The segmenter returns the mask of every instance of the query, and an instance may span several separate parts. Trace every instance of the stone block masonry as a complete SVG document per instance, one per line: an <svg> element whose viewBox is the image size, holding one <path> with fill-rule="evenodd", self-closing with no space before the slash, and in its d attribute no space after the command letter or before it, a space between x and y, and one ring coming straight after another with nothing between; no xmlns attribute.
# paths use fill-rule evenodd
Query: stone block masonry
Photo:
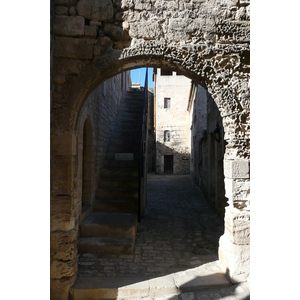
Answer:
<svg viewBox="0 0 300 300"><path fill-rule="evenodd" d="M226 182L225 188L230 207L239 221L239 215L250 210L249 191L250 183L244 168L238 161L248 162L250 158L250 91L249 87L250 69L250 1L222 1L218 0L204 1L125 0L121 1L109 0L55 0L51 18L51 136L56 136L51 153L51 231L53 235L60 231L69 232L74 230L78 233L78 217L80 213L81 166L80 150L82 129L84 125L85 116L89 117L93 125L94 141L98 149L95 153L95 164L100 166L105 148L105 140L109 135L109 130L116 107L114 103L107 100L96 106L88 98L100 84L122 72L131 68L149 65L159 68L170 68L194 80L206 90L214 100L223 121L225 145L224 159L232 161L232 169L225 172ZM59 265L57 257L51 255L51 299L68 299L68 292L76 277L77 267L76 259L66 255ZM232 242L231 230L220 239L220 262L230 269L230 276L239 280L246 280L249 271L246 256L248 252ZM66 134L76 137L78 146L75 152L72 138L60 146L56 142ZM66 249L63 242L57 244L57 250L60 254ZM108 93L114 89L113 85L109 84L101 92ZM55 150L64 151L64 155L56 155ZM236 160L238 170L234 171ZM61 235L61 240L65 239L65 235Z"/></svg>
<svg viewBox="0 0 300 300"><path fill-rule="evenodd" d="M103 164L104 157L109 138L114 122L120 102L122 89L122 82L127 80L129 72L116 76L106 81L90 94L81 110L78 120L78 130L75 135L69 134L58 134L52 135L51 146L51 173L56 175L51 187L52 194L51 205L51 279L51 294L58 294L57 299L67 299L69 286L74 283L77 269L77 239L78 235L77 228L81 211L82 204L83 166L83 131L86 120L90 121L92 129L90 142L91 148L91 156L87 158L88 162L93 170L92 174L98 174ZM97 185L98 176L93 176L91 186L93 191ZM78 180L75 187L69 184L75 176ZM71 200L75 196L77 200L71 206ZM93 200L93 193L88 196ZM124 84L123 88L127 89L128 85ZM64 66L66 61L61 61ZM72 64L73 69L77 64Z"/></svg>
<svg viewBox="0 0 300 300"><path fill-rule="evenodd" d="M172 71L169 75L162 75L163 71L161 69L157 69L155 76L156 110L156 164L157 162L156 169L158 174L165 174L165 165L164 156L169 155L173 156L173 174L189 174L190 144L190 137L189 114L186 108L188 102L191 85L191 80ZM169 134L169 140L165 140L165 133L167 130Z"/></svg>

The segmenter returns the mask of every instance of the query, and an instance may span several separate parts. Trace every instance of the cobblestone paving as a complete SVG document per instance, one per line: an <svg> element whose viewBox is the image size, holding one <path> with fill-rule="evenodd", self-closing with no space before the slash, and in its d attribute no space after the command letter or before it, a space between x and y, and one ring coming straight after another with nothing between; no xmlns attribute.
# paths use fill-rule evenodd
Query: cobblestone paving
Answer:
<svg viewBox="0 0 300 300"><path fill-rule="evenodd" d="M129 258L125 257L105 258L92 254L85 254L79 255L78 276L85 276L145 276L156 277L192 268L218 259L217 251L219 238L224 232L223 220L217 215L204 198L199 188L193 185L190 176L162 175L148 174L148 197L145 215L140 224L133 256Z"/></svg>

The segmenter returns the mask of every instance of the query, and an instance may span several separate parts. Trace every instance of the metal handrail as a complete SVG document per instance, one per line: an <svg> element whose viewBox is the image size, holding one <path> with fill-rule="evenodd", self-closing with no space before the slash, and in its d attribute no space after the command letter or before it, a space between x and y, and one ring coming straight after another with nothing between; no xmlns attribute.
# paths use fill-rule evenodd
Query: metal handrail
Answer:
<svg viewBox="0 0 300 300"><path fill-rule="evenodd" d="M138 220L140 221L142 216L141 215L141 203L142 199L141 190L141 185L142 181L144 178L144 167L146 156L146 151L147 127L147 123L148 101L148 68L146 68L146 72L144 89L143 106L143 115L141 125L140 147L139 150L139 172L138 181L139 185L138 208Z"/></svg>

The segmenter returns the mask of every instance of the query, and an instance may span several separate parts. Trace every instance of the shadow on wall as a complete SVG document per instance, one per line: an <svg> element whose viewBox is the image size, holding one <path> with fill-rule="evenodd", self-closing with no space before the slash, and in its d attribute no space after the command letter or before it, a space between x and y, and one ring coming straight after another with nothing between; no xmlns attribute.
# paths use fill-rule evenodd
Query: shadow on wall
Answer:
<svg viewBox="0 0 300 300"><path fill-rule="evenodd" d="M168 144L171 144L176 147L180 147L180 142L172 141L174 142L166 142L166 144L156 141L156 174L164 174L185 175L190 174L190 153L185 151L180 152L176 151L173 147L169 147Z"/></svg>
<svg viewBox="0 0 300 300"><path fill-rule="evenodd" d="M191 165L193 181L198 185L199 185L203 193L208 200L217 210L221 217L224 217L225 211L225 206L227 206L227 198L225 197L224 174L224 161L225 145L223 121L218 108L214 100L209 93L206 93L206 97L197 97L196 96L192 114L193 117L191 129L192 139L191 137L192 160Z"/></svg>

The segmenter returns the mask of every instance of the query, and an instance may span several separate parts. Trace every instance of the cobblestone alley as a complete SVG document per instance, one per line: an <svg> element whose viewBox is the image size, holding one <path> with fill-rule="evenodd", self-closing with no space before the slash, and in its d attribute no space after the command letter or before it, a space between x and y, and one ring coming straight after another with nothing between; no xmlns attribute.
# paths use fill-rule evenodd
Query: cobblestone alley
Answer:
<svg viewBox="0 0 300 300"><path fill-rule="evenodd" d="M146 212L140 224L133 257L117 257L105 258L92 254L79 254L78 277L144 277L153 278L187 270L211 262L218 260L218 241L224 230L223 220L215 213L202 194L199 188L193 184L189 175L162 175L148 174L148 196ZM211 290L205 294L203 289L200 296L195 292L182 294L175 297L160 299L224 299L220 296L232 295L236 286L219 289L217 294ZM230 297L225 299L247 299ZM215 293L215 297L210 295Z"/></svg>

